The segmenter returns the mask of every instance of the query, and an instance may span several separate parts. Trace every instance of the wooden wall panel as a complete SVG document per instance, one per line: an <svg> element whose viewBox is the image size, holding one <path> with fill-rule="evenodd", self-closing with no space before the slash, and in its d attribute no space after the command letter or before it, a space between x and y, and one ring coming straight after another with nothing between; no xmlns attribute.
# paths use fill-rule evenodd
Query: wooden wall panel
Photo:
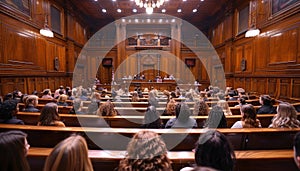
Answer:
<svg viewBox="0 0 300 171"><path fill-rule="evenodd" d="M298 78L294 78L292 81L292 92L291 90L292 94L291 97L294 98L300 98L300 79Z"/></svg>
<svg viewBox="0 0 300 171"><path fill-rule="evenodd" d="M278 92L277 88L278 90L277 85L277 79L275 78L272 78L268 79L267 87L268 89L268 91L267 91L269 95L274 97L277 96L277 90Z"/></svg>
<svg viewBox="0 0 300 171"><path fill-rule="evenodd" d="M294 42L297 42L297 29L290 29L292 30L283 31L270 36L270 51L269 62L270 64L283 63L296 62L297 54L297 43Z"/></svg>
<svg viewBox="0 0 300 171"><path fill-rule="evenodd" d="M240 65L242 58L243 60L244 52L244 48L241 44L240 46L236 46L235 49L235 59L234 57L235 63L235 67L234 71L237 72L241 72L241 65Z"/></svg>
<svg viewBox="0 0 300 171"><path fill-rule="evenodd" d="M280 98L287 98L291 97L290 94L290 79L286 78L285 79L281 79L280 82Z"/></svg>

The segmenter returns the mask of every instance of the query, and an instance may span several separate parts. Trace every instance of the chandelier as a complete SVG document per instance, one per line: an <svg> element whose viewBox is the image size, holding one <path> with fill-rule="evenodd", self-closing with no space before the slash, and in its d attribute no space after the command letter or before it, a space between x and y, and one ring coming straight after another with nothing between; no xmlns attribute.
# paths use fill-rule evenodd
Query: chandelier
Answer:
<svg viewBox="0 0 300 171"><path fill-rule="evenodd" d="M141 8L145 7L144 8L146 9L146 13L148 14L152 14L153 13L153 9L155 8L159 8L162 4L163 6L163 4L165 0L135 0L136 5L140 7Z"/></svg>

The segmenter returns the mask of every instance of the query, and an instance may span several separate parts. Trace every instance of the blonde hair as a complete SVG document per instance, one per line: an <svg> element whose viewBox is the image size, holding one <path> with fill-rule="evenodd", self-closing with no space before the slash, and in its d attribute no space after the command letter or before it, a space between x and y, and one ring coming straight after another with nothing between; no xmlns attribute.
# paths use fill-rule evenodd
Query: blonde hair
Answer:
<svg viewBox="0 0 300 171"><path fill-rule="evenodd" d="M209 111L209 107L206 103L205 101L201 100L197 100L199 99L195 100L193 114L194 116L198 116L199 114L199 116L203 115L204 116L208 116Z"/></svg>
<svg viewBox="0 0 300 171"><path fill-rule="evenodd" d="M33 104L35 107L38 103L38 96L34 95L28 95L25 102L26 106L26 107L30 105L31 104Z"/></svg>
<svg viewBox="0 0 300 171"><path fill-rule="evenodd" d="M232 115L232 113L227 102L228 101L223 100L219 100L217 103L217 105L218 105L223 108L223 111L225 115Z"/></svg>
<svg viewBox="0 0 300 171"><path fill-rule="evenodd" d="M117 171L138 171L143 170L168 171L172 170L171 162L167 155L167 149L165 144L158 134L152 131L141 131L136 133L129 143L127 149L127 154L125 158L121 160Z"/></svg>
<svg viewBox="0 0 300 171"><path fill-rule="evenodd" d="M300 123L298 119L297 121L297 113L295 109L291 104L287 103L281 103L278 105L277 112L277 113L272 120L272 125L271 123L270 127L277 128L298 128L300 127Z"/></svg>
<svg viewBox="0 0 300 171"><path fill-rule="evenodd" d="M63 103L67 101L68 97L67 95L63 94L59 96L57 100L57 102L63 102Z"/></svg>
<svg viewBox="0 0 300 171"><path fill-rule="evenodd" d="M175 110L176 108L177 102L173 99L171 98L167 104L166 109L166 114L168 115L175 116L176 114Z"/></svg>
<svg viewBox="0 0 300 171"><path fill-rule="evenodd" d="M46 160L45 165L43 170L46 171L93 171L93 168L90 160L88 157L88 149L87 144L84 138L79 135L73 135L68 138L62 141L54 147L54 148Z"/></svg>

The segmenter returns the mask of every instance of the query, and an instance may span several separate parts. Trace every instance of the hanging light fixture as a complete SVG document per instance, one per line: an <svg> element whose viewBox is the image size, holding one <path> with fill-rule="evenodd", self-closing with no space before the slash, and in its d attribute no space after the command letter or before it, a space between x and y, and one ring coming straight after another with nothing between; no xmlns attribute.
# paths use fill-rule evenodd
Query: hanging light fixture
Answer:
<svg viewBox="0 0 300 171"><path fill-rule="evenodd" d="M153 9L155 8L159 8L162 4L163 6L163 4L165 0L135 0L136 5L140 7L140 8L144 8L146 9L146 13L148 14L152 14L153 13Z"/></svg>
<svg viewBox="0 0 300 171"><path fill-rule="evenodd" d="M260 34L260 30L258 29L251 28L245 33L245 37L254 37Z"/></svg>
<svg viewBox="0 0 300 171"><path fill-rule="evenodd" d="M40 34L47 37L54 37L54 35L50 28L49 29L47 15L45 15L45 19L44 28L40 29Z"/></svg>

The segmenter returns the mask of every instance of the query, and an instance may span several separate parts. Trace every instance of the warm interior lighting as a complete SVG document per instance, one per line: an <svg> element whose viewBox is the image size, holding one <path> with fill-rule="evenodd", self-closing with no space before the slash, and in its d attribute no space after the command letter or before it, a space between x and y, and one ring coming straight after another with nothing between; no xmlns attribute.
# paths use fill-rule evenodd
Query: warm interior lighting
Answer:
<svg viewBox="0 0 300 171"><path fill-rule="evenodd" d="M47 23L48 19L47 21L47 16L46 14L45 19L44 28L40 29L40 34L47 37L54 37L54 34L53 33L48 26L48 21Z"/></svg>
<svg viewBox="0 0 300 171"><path fill-rule="evenodd" d="M140 7L140 8L144 8L146 9L146 13L148 14L152 14L153 13L153 9L155 8L159 8L162 4L163 6L163 4L165 0L135 0L136 5Z"/></svg>
<svg viewBox="0 0 300 171"><path fill-rule="evenodd" d="M253 28L249 29L245 34L245 37L254 37L260 34L260 30L258 29L254 29Z"/></svg>

